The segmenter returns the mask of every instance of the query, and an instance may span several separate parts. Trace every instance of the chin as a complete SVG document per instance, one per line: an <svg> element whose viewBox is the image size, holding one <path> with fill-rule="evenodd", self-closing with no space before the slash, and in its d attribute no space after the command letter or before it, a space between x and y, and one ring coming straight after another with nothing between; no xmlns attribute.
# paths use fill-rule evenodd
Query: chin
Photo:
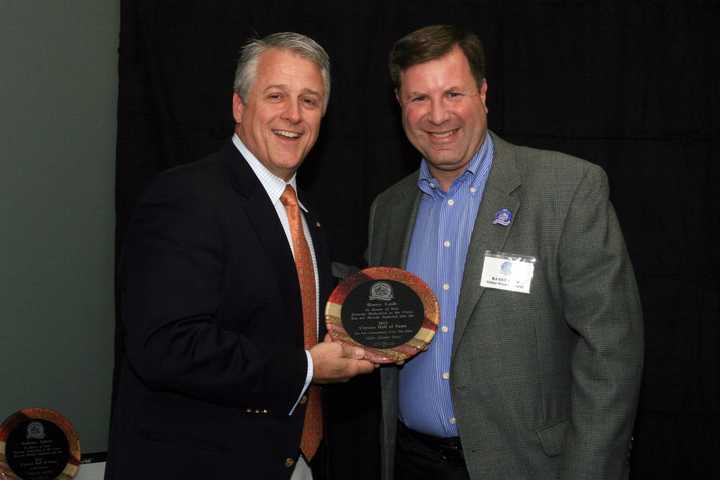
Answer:
<svg viewBox="0 0 720 480"><path fill-rule="evenodd" d="M463 162L461 162L455 157L434 157L430 163L436 166L441 169L453 169Z"/></svg>
<svg viewBox="0 0 720 480"><path fill-rule="evenodd" d="M301 162L300 156L295 155L291 155L286 154L282 155L275 155L272 163L279 167L286 168L294 168L298 166Z"/></svg>

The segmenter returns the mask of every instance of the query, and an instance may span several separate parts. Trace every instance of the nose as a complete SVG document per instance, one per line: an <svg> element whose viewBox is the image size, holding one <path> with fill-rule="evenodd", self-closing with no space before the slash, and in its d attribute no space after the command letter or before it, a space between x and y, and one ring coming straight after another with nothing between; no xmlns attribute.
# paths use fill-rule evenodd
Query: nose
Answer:
<svg viewBox="0 0 720 480"><path fill-rule="evenodd" d="M439 125L443 123L448 119L449 115L449 111L447 107L444 103L443 99L439 98L432 98L430 104L430 110L428 114L428 118L430 122L436 125Z"/></svg>
<svg viewBox="0 0 720 480"><path fill-rule="evenodd" d="M300 100L295 101L288 101L286 107L283 113L283 118L291 123L297 123L301 121L301 108L299 104Z"/></svg>

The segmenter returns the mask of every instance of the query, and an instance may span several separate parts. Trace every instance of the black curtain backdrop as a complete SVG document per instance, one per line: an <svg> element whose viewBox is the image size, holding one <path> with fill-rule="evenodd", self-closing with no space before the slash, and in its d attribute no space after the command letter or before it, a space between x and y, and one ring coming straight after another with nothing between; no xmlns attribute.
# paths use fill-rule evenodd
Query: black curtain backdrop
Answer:
<svg viewBox="0 0 720 480"><path fill-rule="evenodd" d="M712 73L720 57L720 1L615 1L377 1L170 1L126 0L122 2L117 180L117 237L120 242L133 205L148 182L158 171L198 159L219 147L232 133L231 101L233 73L240 45L250 36L290 30L308 34L324 46L333 60L333 91L320 139L300 170L299 181L316 198L337 261L360 265L366 242L368 206L376 194L417 167L419 156L404 138L386 67L387 54L394 40L418 27L438 23L459 23L475 30L485 42L489 63L489 127L510 141L574 154L603 166L611 179L612 196L636 270L644 307L646 331L646 368L632 455L633 479L718 478L720 392L719 211L715 187L720 177L720 82ZM376 478L378 444L370 427L377 421L375 377L352 382L337 394L345 407L333 412L340 427L337 440L352 440L353 448L341 450L338 461L346 466L344 478Z"/></svg>

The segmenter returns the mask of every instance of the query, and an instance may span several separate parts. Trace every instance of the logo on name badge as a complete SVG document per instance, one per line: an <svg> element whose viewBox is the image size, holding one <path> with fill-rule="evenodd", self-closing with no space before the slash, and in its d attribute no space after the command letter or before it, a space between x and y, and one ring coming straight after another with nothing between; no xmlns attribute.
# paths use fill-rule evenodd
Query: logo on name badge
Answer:
<svg viewBox="0 0 720 480"><path fill-rule="evenodd" d="M502 208L496 212L495 217L492 224L498 224L502 226L507 226L511 223L513 214L510 210L506 208Z"/></svg>
<svg viewBox="0 0 720 480"><path fill-rule="evenodd" d="M388 283L384 282L377 282L372 285L370 291L369 300L373 300L390 301L394 299L392 286Z"/></svg>
<svg viewBox="0 0 720 480"><path fill-rule="evenodd" d="M500 269L503 275L511 275L512 273L512 264L510 261L506 261L501 264Z"/></svg>

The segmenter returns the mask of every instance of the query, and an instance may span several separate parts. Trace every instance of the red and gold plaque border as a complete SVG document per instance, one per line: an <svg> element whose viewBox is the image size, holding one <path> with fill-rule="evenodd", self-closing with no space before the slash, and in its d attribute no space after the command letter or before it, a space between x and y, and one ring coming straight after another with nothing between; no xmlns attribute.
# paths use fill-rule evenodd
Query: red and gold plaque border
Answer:
<svg viewBox="0 0 720 480"><path fill-rule="evenodd" d="M6 419L0 426L0 478L3 480L20 480L7 464L6 453L6 442L11 432L22 423L29 420L44 420L52 422L62 430L68 440L70 457L63 471L57 478L57 480L70 480L75 477L79 469L81 454L79 438L70 421L57 412L53 410L45 408L26 408L16 412Z"/></svg>
<svg viewBox="0 0 720 480"><path fill-rule="evenodd" d="M371 267L362 270L342 281L334 290L330 296L326 306L325 315L328 332L334 340L364 348L368 359L376 363L395 363L404 361L427 349L435 334L439 323L439 307L437 299L428 285L421 279L415 275L402 269L390 267ZM342 324L341 319L342 307L346 298L358 285L377 280L391 280L399 282L410 288L421 300L424 310L424 318L420 329L414 337L404 344L393 348L381 349L363 346L351 338Z"/></svg>

